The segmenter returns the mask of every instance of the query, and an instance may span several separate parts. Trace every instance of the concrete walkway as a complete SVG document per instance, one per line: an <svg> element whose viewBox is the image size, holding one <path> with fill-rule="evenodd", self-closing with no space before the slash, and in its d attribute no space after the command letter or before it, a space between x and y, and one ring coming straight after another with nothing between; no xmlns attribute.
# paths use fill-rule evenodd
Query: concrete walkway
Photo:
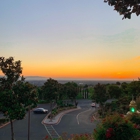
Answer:
<svg viewBox="0 0 140 140"><path fill-rule="evenodd" d="M82 109L79 107L72 109L64 111L63 111L53 118L51 119L53 120L48 119L48 117L50 113L43 119L42 124L49 125L53 125L53 124L57 125L61 120L61 119L63 116L64 115L67 113L77 110Z"/></svg>

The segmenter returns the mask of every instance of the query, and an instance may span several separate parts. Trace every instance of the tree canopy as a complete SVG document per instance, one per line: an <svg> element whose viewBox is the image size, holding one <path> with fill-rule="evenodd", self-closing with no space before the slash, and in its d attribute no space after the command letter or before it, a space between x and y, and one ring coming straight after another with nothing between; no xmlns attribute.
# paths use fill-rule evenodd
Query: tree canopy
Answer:
<svg viewBox="0 0 140 140"><path fill-rule="evenodd" d="M58 89L58 81L53 79L49 78L44 84L42 87L42 90L44 94L45 98L51 101L53 100L57 100L58 96L58 91L57 93Z"/></svg>
<svg viewBox="0 0 140 140"><path fill-rule="evenodd" d="M106 92L106 88L104 84L102 84L98 83L98 84L94 86L94 92L93 99L95 99L97 103L100 103L100 105L104 105L103 104L107 99Z"/></svg>
<svg viewBox="0 0 140 140"><path fill-rule="evenodd" d="M138 16L140 15L140 0L105 0L103 1L109 4L107 5L114 6L114 11L115 9L118 13L119 12L120 15L123 15L123 19L127 18L130 19L131 19L131 14L134 13Z"/></svg>
<svg viewBox="0 0 140 140"><path fill-rule="evenodd" d="M66 93L69 98L69 99L74 100L75 100L75 104L76 102L76 97L78 94L78 85L74 82L67 82L66 84L65 82L66 89Z"/></svg>
<svg viewBox="0 0 140 140"><path fill-rule="evenodd" d="M32 107L36 106L37 100L37 95L35 90L33 86L27 82L25 82L23 76L21 76L22 72L21 61L14 61L14 57L10 57L6 59L4 57L0 57L0 69L3 73L5 75L1 78L0 79L0 109L4 114L6 117L10 119L11 126L12 140L14 140L13 126L13 122L11 122L15 119L23 119L26 113L26 110L29 106Z"/></svg>

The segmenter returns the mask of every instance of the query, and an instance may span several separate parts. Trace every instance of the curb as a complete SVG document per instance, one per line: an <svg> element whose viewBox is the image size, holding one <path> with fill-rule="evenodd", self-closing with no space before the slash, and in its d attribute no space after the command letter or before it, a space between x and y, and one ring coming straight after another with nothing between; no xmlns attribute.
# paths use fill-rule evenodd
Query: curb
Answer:
<svg viewBox="0 0 140 140"><path fill-rule="evenodd" d="M10 120L9 122L5 123L4 124L0 126L0 128L2 128L9 124L10 124ZM11 120L14 122L16 120Z"/></svg>
<svg viewBox="0 0 140 140"><path fill-rule="evenodd" d="M5 123L4 124L0 126L0 128L2 128L7 125L11 123L9 122Z"/></svg>
<svg viewBox="0 0 140 140"><path fill-rule="evenodd" d="M45 124L45 125L57 125L61 121L61 119L65 114L73 111L81 109L82 108L70 109L70 110L64 111L58 114L59 115L61 116L58 119L56 122L50 122L50 123L45 122L46 118L48 118L48 116L51 113L49 112L49 114L43 119L42 124ZM61 115L60 115L61 114ZM56 117L56 116L55 117Z"/></svg>

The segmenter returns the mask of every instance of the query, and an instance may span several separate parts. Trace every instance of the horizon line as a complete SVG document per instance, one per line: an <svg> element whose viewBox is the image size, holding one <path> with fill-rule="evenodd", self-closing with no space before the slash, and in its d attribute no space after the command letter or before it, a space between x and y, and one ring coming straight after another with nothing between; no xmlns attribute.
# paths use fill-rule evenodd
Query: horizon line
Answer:
<svg viewBox="0 0 140 140"><path fill-rule="evenodd" d="M33 79L38 80L46 80L50 78L56 80L83 80L96 81L94 80L103 81L134 81L139 79L139 77L137 78L124 78L126 79L119 78L121 79L117 78L116 79L114 78L79 78L65 77L52 77L38 76L22 76L26 79L25 80L27 79L30 80L28 79L35 80ZM0 75L0 77L3 77L5 75Z"/></svg>

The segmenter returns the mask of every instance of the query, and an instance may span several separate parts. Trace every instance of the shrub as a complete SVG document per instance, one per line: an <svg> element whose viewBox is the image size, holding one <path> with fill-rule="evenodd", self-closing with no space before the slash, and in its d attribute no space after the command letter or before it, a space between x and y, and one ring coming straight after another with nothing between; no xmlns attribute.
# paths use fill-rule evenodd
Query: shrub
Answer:
<svg viewBox="0 0 140 140"><path fill-rule="evenodd" d="M140 139L140 134L138 130L134 127L133 123L128 120L122 115L117 114L113 114L113 115L108 116L102 120L102 121L97 127L94 131L93 135L94 135L95 140L138 140L139 137Z"/></svg>
<svg viewBox="0 0 140 140"><path fill-rule="evenodd" d="M5 118L0 118L0 124L5 123L9 121L9 119Z"/></svg>
<svg viewBox="0 0 140 140"><path fill-rule="evenodd" d="M65 131L60 138L53 139L49 138L51 137L47 135L43 140L94 140L92 135L88 134L72 134L70 139L69 137L68 139L67 134Z"/></svg>
<svg viewBox="0 0 140 140"><path fill-rule="evenodd" d="M83 96L80 92L76 97L76 99L83 99Z"/></svg>
<svg viewBox="0 0 140 140"><path fill-rule="evenodd" d="M41 104L48 103L50 101L44 100L39 100L38 103Z"/></svg>
<svg viewBox="0 0 140 140"><path fill-rule="evenodd" d="M93 140L93 139L92 135L88 134L72 134L71 137L72 138L68 140Z"/></svg>
<svg viewBox="0 0 140 140"><path fill-rule="evenodd" d="M75 105L71 104L68 104L69 107L73 107Z"/></svg>
<svg viewBox="0 0 140 140"><path fill-rule="evenodd" d="M135 128L137 128L140 132L140 114L135 113L133 114L128 116L127 118L134 124Z"/></svg>
<svg viewBox="0 0 140 140"><path fill-rule="evenodd" d="M57 103L58 106L63 106L63 101L62 100L58 100Z"/></svg>
<svg viewBox="0 0 140 140"><path fill-rule="evenodd" d="M133 114L128 116L128 118L131 122L136 124L140 124L140 114L135 113Z"/></svg>
<svg viewBox="0 0 140 140"><path fill-rule="evenodd" d="M136 98L137 109L140 110L140 96Z"/></svg>

